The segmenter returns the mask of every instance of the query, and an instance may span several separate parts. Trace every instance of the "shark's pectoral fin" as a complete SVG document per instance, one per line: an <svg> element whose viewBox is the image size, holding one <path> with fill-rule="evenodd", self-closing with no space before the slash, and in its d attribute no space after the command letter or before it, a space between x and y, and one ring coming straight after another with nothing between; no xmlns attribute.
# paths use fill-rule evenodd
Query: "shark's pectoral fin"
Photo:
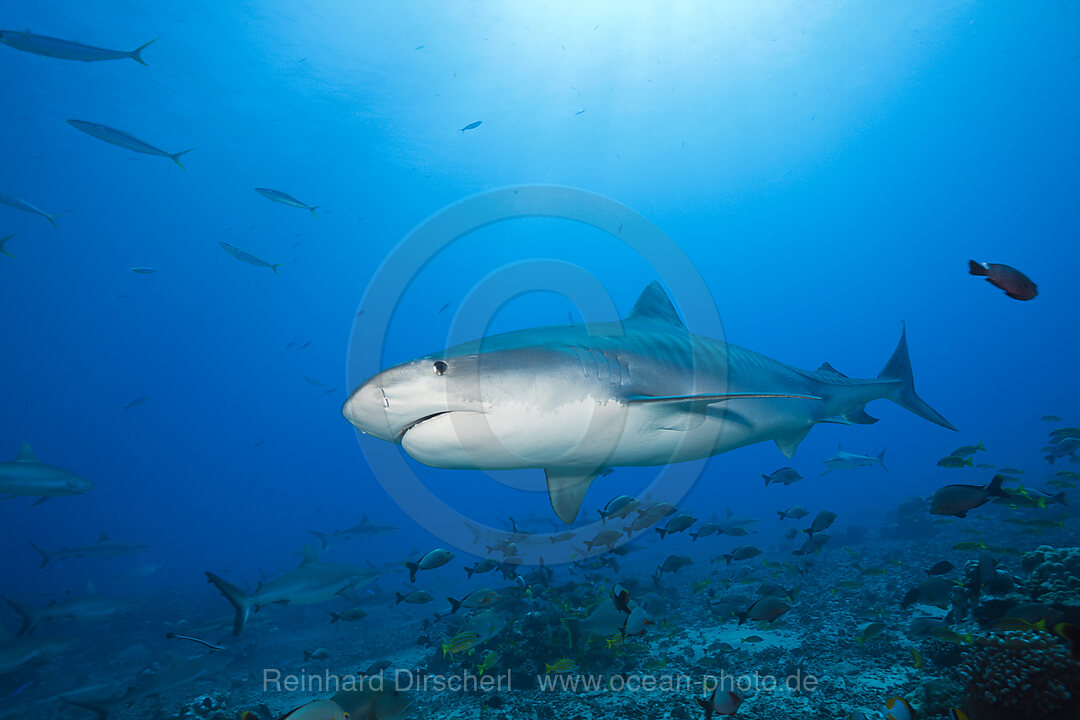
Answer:
<svg viewBox="0 0 1080 720"><path fill-rule="evenodd" d="M590 471L584 471L580 469L568 468L570 469L546 469L545 473L550 501L555 512L562 521L568 524L572 523L577 515L585 494L591 483L601 472L600 468Z"/></svg>
<svg viewBox="0 0 1080 720"><path fill-rule="evenodd" d="M787 436L776 438L774 441L778 447L784 454L789 459L793 457L799 444L807 435L811 428L807 428Z"/></svg>

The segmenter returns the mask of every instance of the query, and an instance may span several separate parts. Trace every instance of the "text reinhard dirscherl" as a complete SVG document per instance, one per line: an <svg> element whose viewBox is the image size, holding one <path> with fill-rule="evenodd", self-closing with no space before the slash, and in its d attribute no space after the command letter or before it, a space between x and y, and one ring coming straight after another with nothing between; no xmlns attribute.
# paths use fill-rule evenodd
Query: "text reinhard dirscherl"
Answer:
<svg viewBox="0 0 1080 720"><path fill-rule="evenodd" d="M608 691L613 692L701 692L708 694L715 689L746 694L785 692L800 693L816 691L818 683L816 676L800 671L783 677L757 673L732 675L722 672L717 675L692 676L683 674L617 674L613 675L569 673L536 675L534 689L550 692ZM278 668L263 668L263 692L296 692L329 693L362 689L374 691L421 692L506 692L514 689L510 670L494 675L488 674L478 675L468 670L450 674L433 674L400 668L388 674L383 672L373 675L331 673L328 668L322 673L284 673Z"/></svg>

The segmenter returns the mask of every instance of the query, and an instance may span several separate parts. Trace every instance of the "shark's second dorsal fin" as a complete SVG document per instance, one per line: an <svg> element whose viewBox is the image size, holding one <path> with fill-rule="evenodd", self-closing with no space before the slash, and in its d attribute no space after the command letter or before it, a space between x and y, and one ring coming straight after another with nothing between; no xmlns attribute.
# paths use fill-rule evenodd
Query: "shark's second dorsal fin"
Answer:
<svg viewBox="0 0 1080 720"><path fill-rule="evenodd" d="M828 362L824 362L817 370L818 373L832 375L844 378L848 377L830 365Z"/></svg>
<svg viewBox="0 0 1080 720"><path fill-rule="evenodd" d="M572 523L577 516L585 494L591 483L599 474L599 469L590 471L572 468L566 469L546 469L545 473L550 502L558 517L566 524Z"/></svg>
<svg viewBox="0 0 1080 720"><path fill-rule="evenodd" d="M654 281L648 285L640 295L627 319L632 320L644 320L661 321L685 330L685 326L679 317L671 301L659 283Z"/></svg>
<svg viewBox="0 0 1080 720"><path fill-rule="evenodd" d="M99 533L98 543L109 542L111 540L108 534L104 532Z"/></svg>
<svg viewBox="0 0 1080 720"><path fill-rule="evenodd" d="M14 462L37 462L37 459L28 442L22 442L20 448L19 452Z"/></svg>

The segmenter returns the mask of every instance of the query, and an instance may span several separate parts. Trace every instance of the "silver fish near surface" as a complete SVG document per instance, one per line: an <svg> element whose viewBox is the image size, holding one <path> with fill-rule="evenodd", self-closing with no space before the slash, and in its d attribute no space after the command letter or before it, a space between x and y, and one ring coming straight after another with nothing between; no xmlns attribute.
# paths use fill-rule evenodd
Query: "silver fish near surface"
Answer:
<svg viewBox="0 0 1080 720"><path fill-rule="evenodd" d="M148 65L141 57L141 52L158 39L156 38L130 51L119 51L95 47L72 41L32 33L28 30L20 31L0 30L0 43L21 51L48 57L86 62L91 62L130 58L142 65Z"/></svg>
<svg viewBox="0 0 1080 720"><path fill-rule="evenodd" d="M72 127L101 141L121 147L138 153L169 158L182 169L186 169L180 160L181 156L194 150L194 147L175 153L169 153L145 142L122 130L101 124L82 120L69 119L65 121Z"/></svg>

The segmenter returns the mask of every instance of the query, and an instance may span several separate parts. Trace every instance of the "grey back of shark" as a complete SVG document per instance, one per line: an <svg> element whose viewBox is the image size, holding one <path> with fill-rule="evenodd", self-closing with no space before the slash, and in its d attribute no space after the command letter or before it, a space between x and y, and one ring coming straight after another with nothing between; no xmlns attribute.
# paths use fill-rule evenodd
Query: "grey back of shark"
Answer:
<svg viewBox="0 0 1080 720"><path fill-rule="evenodd" d="M563 522L573 522L589 484L609 466L652 466L703 458L759 442L773 440L789 458L816 423L870 424L876 422L863 408L870 401L887 398L929 421L956 429L915 393L905 334L882 372L875 379L848 378L827 364L815 371L800 370L747 349L688 332L662 288L654 282L643 291L629 316L618 322L543 327L507 333L460 345L383 370L357 388L343 406L343 414L359 431L399 445L413 458L432 467L488 470L534 468L545 470L551 505Z"/></svg>
<svg viewBox="0 0 1080 720"><path fill-rule="evenodd" d="M37 505L49 498L86 493L94 488L93 483L69 471L39 461L28 443L22 442L17 456L9 462L0 463L0 495L38 497Z"/></svg>
<svg viewBox="0 0 1080 720"><path fill-rule="evenodd" d="M382 574L377 569L365 568L349 564L324 562L318 559L310 547L305 545L304 558L298 567L260 585L253 593L249 593L210 572L206 573L209 582L216 586L233 606L235 611L233 634L239 634L247 623L251 613L266 605L277 603L295 605L316 604L331 600L352 587L361 587Z"/></svg>

